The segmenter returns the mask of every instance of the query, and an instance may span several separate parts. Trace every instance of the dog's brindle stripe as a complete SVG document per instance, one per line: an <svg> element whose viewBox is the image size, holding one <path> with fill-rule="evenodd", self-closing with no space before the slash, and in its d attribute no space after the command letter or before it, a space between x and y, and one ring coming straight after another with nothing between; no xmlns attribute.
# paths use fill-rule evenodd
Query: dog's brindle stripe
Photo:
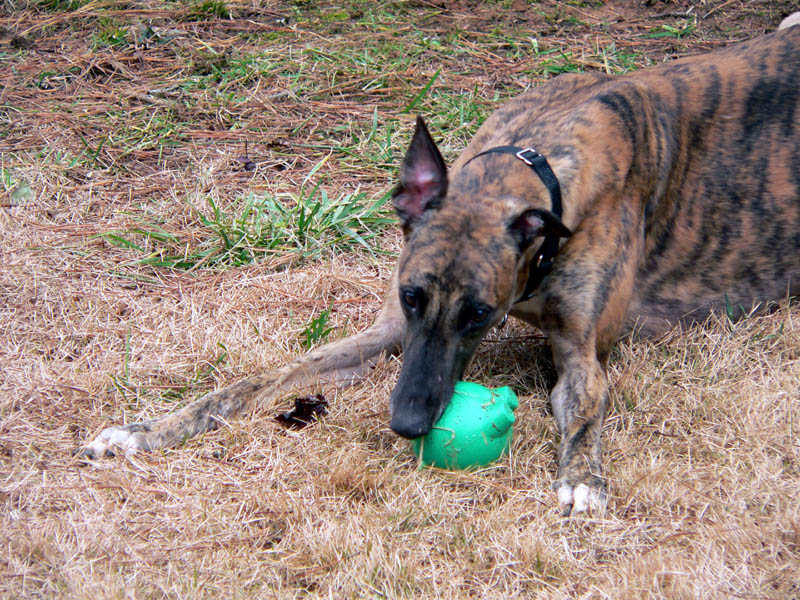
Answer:
<svg viewBox="0 0 800 600"><path fill-rule="evenodd" d="M800 293L800 26L790 28L710 54L688 58L621 77L587 74L564 74L506 104L487 120L449 172L421 121L406 155L394 199L407 241L376 323L362 333L319 348L270 374L251 378L210 394L173 414L150 422L107 429L82 451L88 457L104 454L116 446L128 451L166 447L210 428L263 396L273 400L281 391L325 378L348 381L383 353L403 344L404 366L391 399L392 428L402 435L415 436L426 431L440 414L482 336L508 313L540 327L550 338L559 380L550 396L561 437L556 487L561 504L576 511L603 508L606 494L602 473L600 433L609 398L604 365L614 340L629 331L652 335L681 322L701 320L713 309L730 305L748 311L756 304ZM562 186L564 224L573 234L562 241L551 271L529 301L513 304L525 287L531 256L549 225L537 216L549 208L549 195L537 176L512 155L488 155L466 164L469 158L488 148L501 145L532 146L547 157Z"/></svg>

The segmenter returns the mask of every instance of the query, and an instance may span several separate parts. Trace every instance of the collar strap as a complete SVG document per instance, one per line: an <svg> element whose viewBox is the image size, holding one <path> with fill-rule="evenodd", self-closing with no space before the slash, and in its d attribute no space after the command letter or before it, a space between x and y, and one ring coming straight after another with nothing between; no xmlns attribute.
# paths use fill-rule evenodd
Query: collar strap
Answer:
<svg viewBox="0 0 800 600"><path fill-rule="evenodd" d="M560 186L557 178L545 157L531 147L524 148L508 145L510 146L499 146L480 152L468 160L465 165L478 157L492 153L499 153L512 154L532 169L538 176L549 192L551 201L551 212L559 218L562 218L562 207ZM552 262L558 250L560 237L556 236L546 236L531 262L526 286L521 296L514 303L526 301L534 295L536 289L552 267Z"/></svg>

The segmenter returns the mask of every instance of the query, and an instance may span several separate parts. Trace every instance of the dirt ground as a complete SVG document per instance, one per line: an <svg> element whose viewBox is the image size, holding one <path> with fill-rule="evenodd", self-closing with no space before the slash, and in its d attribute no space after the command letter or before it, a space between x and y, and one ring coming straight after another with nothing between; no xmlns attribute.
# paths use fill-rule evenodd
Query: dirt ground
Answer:
<svg viewBox="0 0 800 600"><path fill-rule="evenodd" d="M447 160L455 158L487 114L504 100L565 71L600 70L617 74L725 46L775 29L783 17L800 8L797 1L604 2L600 0L460 2L316 2L4 0L0 19L0 596L6 598L731 598L800 599L800 311L795 301L732 324L723 313L696 328L645 341L621 340L611 360L612 404L605 429L605 456L611 496L606 516L564 521L555 507L556 432L546 397L555 377L546 339L514 322L484 342L467 376L488 386L512 385L521 399L511 458L476 473L419 469L408 443L388 430L388 399L400 361L389 357L353 388L316 387L331 403L324 420L298 432L287 431L272 419L293 397L267 399L255 411L174 449L83 465L71 452L108 425L160 416L215 388L280 365L310 346L365 328L377 311L400 241L386 202L417 112L426 116ZM341 204L353 200L353 217L342 218Z"/></svg>

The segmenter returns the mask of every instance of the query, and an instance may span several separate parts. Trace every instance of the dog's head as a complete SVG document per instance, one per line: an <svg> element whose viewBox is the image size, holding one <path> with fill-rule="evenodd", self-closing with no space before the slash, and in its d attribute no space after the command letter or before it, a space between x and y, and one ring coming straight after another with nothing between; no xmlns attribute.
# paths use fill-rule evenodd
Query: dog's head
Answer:
<svg viewBox="0 0 800 600"><path fill-rule="evenodd" d="M441 415L479 342L507 313L524 288L535 240L545 235L569 236L569 231L555 215L531 202L531 194L523 195L499 173L487 173L477 164L461 171L449 182L446 166L422 119L418 118L416 130L402 165L399 184L393 194L394 205L402 224L406 245L398 264L399 300L406 319L402 372L390 399L391 427L397 434L409 438L425 435ZM544 191L540 206L547 206L549 201ZM531 184L530 175L519 179Z"/></svg>

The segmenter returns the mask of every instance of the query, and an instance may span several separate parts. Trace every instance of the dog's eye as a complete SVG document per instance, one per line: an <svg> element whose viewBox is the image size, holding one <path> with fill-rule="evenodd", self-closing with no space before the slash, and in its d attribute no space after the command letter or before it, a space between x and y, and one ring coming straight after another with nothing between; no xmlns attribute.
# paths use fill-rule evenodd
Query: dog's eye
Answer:
<svg viewBox="0 0 800 600"><path fill-rule="evenodd" d="M484 324L488 319L491 313L491 310L485 307L472 306L468 308L466 313L467 321L470 326L479 326Z"/></svg>
<svg viewBox="0 0 800 600"><path fill-rule="evenodd" d="M412 289L406 289L401 292L401 296L402 302L405 308L410 311L415 311L419 306L421 302L421 293L416 290Z"/></svg>

